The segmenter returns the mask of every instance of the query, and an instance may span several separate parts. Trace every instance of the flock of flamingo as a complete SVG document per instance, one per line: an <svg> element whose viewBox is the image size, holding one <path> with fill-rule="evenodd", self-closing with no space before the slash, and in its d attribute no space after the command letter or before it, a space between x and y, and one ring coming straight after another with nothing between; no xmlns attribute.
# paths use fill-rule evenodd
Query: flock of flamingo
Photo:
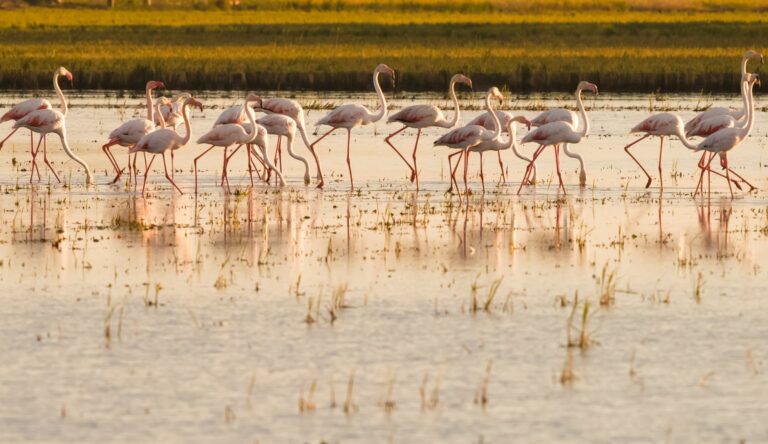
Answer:
<svg viewBox="0 0 768 444"><path fill-rule="evenodd" d="M451 175L449 191L459 189L456 174L462 159L464 188L468 194L467 178L470 153L479 153L481 184L485 190L482 160L483 152L496 151L502 171L502 181L506 181L501 152L508 149L527 164L517 191L536 182L536 161L547 147L553 147L559 189L566 192L560 169L560 150L580 163L579 186L587 184L583 157L569 150L569 145L577 144L589 134L590 122L581 97L583 91L598 94L596 84L581 81L575 91L578 113L562 108L547 110L529 121L525 117L494 109L494 100L503 103L503 96L497 87L490 88L485 97L485 113L459 128L460 111L455 89L457 82L472 88L472 81L465 75L455 74L450 81L449 90L455 112L449 121L437 106L425 104L408 106L388 117L387 122L401 124L402 128L388 135L384 140L404 162L417 189L419 185L417 151L422 130L431 127L451 129L433 143L455 150L448 158ZM329 130L311 143L307 133L304 111L298 102L284 98L264 99L252 92L247 94L243 104L226 109L216 120L213 128L198 139L197 143L209 146L194 159L195 189L197 193L197 162L215 147L223 148L221 186L229 187L227 170L230 159L244 146L251 185L254 173L269 185L273 173L279 185L283 187L281 140L285 137L289 156L304 164L304 184L310 184L309 162L293 150L293 142L297 131L315 160L317 187L322 189L324 182L321 165L315 146L338 128L347 130L346 162L348 166L350 186L354 189L350 151L352 129L383 120L387 117L387 102L379 81L381 75L389 76L394 83L395 71L381 63L373 72L373 83L380 105L376 113L359 104L345 104L334 109L316 122L316 126L329 126ZM758 75L747 71L748 61L753 60L763 62L762 54L747 49L741 61L741 90L743 109L712 107L684 124L680 116L670 113L653 114L630 130L643 136L623 148L647 177L646 189L653 183L651 176L629 149L650 136L660 137L658 170L661 182L663 141L665 137L675 136L690 150L703 152L697 164L701 171L694 195L704 190L704 175L716 174L726 179L733 198L732 182L739 190L744 182L752 191L756 188L728 166L728 154L748 137L754 125L753 86L760 81ZM153 99L153 90L166 87L162 82L153 80L146 84L147 117L129 120L111 132L102 148L116 174L111 183L116 183L124 172L111 150L114 145L127 148L127 169L134 186L138 186L137 154L142 153L145 165L142 189L143 194L150 169L157 155L162 157L165 176L175 189L183 193L173 179L173 152L190 143L192 135L189 107L203 108L202 103L186 93L169 98ZM84 168L88 185L93 183L93 176L87 164L73 152L68 143L66 127L67 101L59 85L59 78L63 76L72 81L72 74L61 66L53 74L53 84L61 104L57 111L47 99L35 98L20 102L0 118L0 123L11 120L15 121L12 132L0 142L0 148L20 128L30 129L30 147L32 158L30 182L41 176L36 159L42 145L44 162L59 183L59 177L48 160L46 136L51 133L58 136L65 153ZM410 162L393 143L392 138L409 128L417 130ZM519 142L539 145L530 158L520 153L516 137L516 123L524 124L529 131ZM273 157L269 155L269 135L278 137ZM719 156L723 173L712 170L711 165L715 156ZM689 140L694 137L704 137L703 141L695 144ZM171 171L167 167L166 152L171 156ZM176 130L183 122L184 136ZM34 145L33 133L39 134L39 141ZM256 119L256 112L264 112L263 116Z"/></svg>

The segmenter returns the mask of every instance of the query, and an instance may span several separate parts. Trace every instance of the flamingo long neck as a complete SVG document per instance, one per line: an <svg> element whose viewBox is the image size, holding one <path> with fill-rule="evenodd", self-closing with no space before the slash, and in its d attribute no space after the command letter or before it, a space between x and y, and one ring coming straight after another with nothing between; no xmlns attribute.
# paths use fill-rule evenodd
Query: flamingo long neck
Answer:
<svg viewBox="0 0 768 444"><path fill-rule="evenodd" d="M581 137L585 137L588 133L590 128L590 123L582 101L582 91L580 87L576 92L577 98L577 103L581 117L583 121L583 127L581 131L580 130Z"/></svg>
<svg viewBox="0 0 768 444"><path fill-rule="evenodd" d="M683 121L679 121L676 128L676 135L686 148L690 149L695 151L699 149L697 145L689 141L686 136L682 122Z"/></svg>
<svg viewBox="0 0 768 444"><path fill-rule="evenodd" d="M750 103L748 95L748 89L749 85L746 79L742 78L741 83L741 90L743 102L743 113L739 121L742 121L746 122L746 116Z"/></svg>
<svg viewBox="0 0 768 444"><path fill-rule="evenodd" d="M58 70L54 75L53 80L53 85L56 92L60 100L61 104L61 111L64 116L66 116L68 112L68 107L67 102L58 82L59 76Z"/></svg>
<svg viewBox="0 0 768 444"><path fill-rule="evenodd" d="M744 56L742 59L741 66L741 72L742 78L743 80L746 76L747 72L748 57Z"/></svg>
<svg viewBox="0 0 768 444"><path fill-rule="evenodd" d="M158 127L162 128L166 128L166 123L161 110L162 103L158 101L158 102L155 106L155 110L159 123ZM149 121L154 123L153 117L151 113L149 113L148 118ZM152 110L152 107L150 106L150 110Z"/></svg>
<svg viewBox="0 0 768 444"><path fill-rule="evenodd" d="M380 120L387 116L387 105L385 97L380 85L379 80L379 71L375 71L373 77L373 81L376 92L380 102L380 108L377 113L369 115L370 119L370 122L375 122Z"/></svg>
<svg viewBox="0 0 768 444"><path fill-rule="evenodd" d="M453 102L454 108L454 114L452 119L446 123L445 128L452 128L457 125L460 117L460 111L459 102L456 95L455 88L456 80L451 80L449 89L451 98Z"/></svg>
<svg viewBox="0 0 768 444"><path fill-rule="evenodd" d="M506 128L508 135L507 141L501 143L500 148L503 149L508 149L514 146L516 137L515 121L510 119L508 123Z"/></svg>
<svg viewBox="0 0 768 444"><path fill-rule="evenodd" d="M64 150L67 155L84 168L87 176L86 181L87 184L93 184L93 177L91 172L87 164L72 151L68 143L67 136L65 127L61 129L58 133Z"/></svg>
<svg viewBox="0 0 768 444"><path fill-rule="evenodd" d="M511 149L512 149L514 155L518 158L526 162L530 163L531 159L521 154L518 150L519 146L516 139L516 126L513 121L509 131L510 138L512 141Z"/></svg>
<svg viewBox="0 0 768 444"><path fill-rule="evenodd" d="M564 143L563 146L563 151L566 156L577 159L580 165L580 175L583 175L585 171L585 166L583 158L580 154L570 151L568 143Z"/></svg>
<svg viewBox="0 0 768 444"><path fill-rule="evenodd" d="M749 105L746 110L747 114L747 122L746 126L743 131L744 136L745 138L750 134L753 127L754 121L754 102L753 93L754 81L747 86L748 90Z"/></svg>
<svg viewBox="0 0 768 444"><path fill-rule="evenodd" d="M185 101L181 109L185 127L186 133L182 139L180 136L176 135L177 140L179 146L184 146L190 141L191 137L191 125L189 117L188 103Z"/></svg>
<svg viewBox="0 0 768 444"><path fill-rule="evenodd" d="M492 137L485 138L486 140L499 139L502 129L499 119L494 110L491 103L491 94L486 95L486 104L485 102L486 109L490 115L493 121L494 125L494 131Z"/></svg>
<svg viewBox="0 0 768 444"><path fill-rule="evenodd" d="M145 90L147 109L147 118L150 122L154 122L153 117L153 112L154 106L153 108L152 91L150 85L147 85ZM158 105L158 115L162 115L159 110L160 108Z"/></svg>
<svg viewBox="0 0 768 444"><path fill-rule="evenodd" d="M254 112L248 110L248 99L246 99L244 105L243 103L243 108L242 112L246 114L248 120L252 128L247 133L248 141L253 140L257 133L257 130L255 120Z"/></svg>

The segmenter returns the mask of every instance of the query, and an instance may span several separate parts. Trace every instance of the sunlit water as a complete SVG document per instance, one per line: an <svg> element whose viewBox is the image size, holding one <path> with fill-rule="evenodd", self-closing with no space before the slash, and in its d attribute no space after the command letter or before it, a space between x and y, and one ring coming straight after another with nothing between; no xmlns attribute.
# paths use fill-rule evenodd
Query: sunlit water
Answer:
<svg viewBox="0 0 768 444"><path fill-rule="evenodd" d="M1 151L0 276L4 290L0 329L0 442L615 442L765 442L768 392L765 301L768 221L764 159L766 143L766 113L758 113L754 135L731 155L733 167L761 189L731 201L723 181L713 176L711 196L692 199L697 157L675 140L664 152L664 192L657 187L658 140L642 142L635 151L655 178L650 190L622 147L632 140L627 130L647 115L648 98L611 96L590 101L593 133L575 148L587 161L587 187L578 188L577 162L563 158L568 195L556 194L552 152L539 161L539 184L515 195L524 165L505 151L509 182L498 186L499 168L495 156L485 156L486 194L480 193L477 156L470 161L470 199L448 196L447 150L430 146L443 130L425 130L419 152L421 191L416 195L404 165L381 139L398 126L379 124L353 131L352 161L357 189L350 194L342 131L319 144L327 183L325 192L302 185L302 166L285 155L283 165L289 185L282 190L259 183L249 190L244 156L234 158L230 171L233 195L219 188L220 148L200 164L201 192L195 197L191 160L205 149L192 143L177 153L175 177L185 194L173 191L155 162L145 198L124 183L114 185L100 146L121 120L140 115L141 98L116 99L86 95L74 97L68 121L71 145L96 171L96 186L84 187L84 177L51 137L48 152L67 184L60 185L43 169L43 182L29 185L28 134L17 134ZM213 94L203 99L208 109L191 113L195 138L209 128L222 108L239 99ZM669 102L688 119L699 97L680 97ZM415 134L407 132L394 141L408 153ZM578 347L587 300L586 347ZM325 110L309 110L310 129ZM125 150L116 147L118 161L125 164ZM738 106L737 97L717 100ZM310 156L299 140L296 152ZM4 106L19 99L5 95ZM320 99L337 103L339 95ZM464 122L480 111L467 111Z"/></svg>

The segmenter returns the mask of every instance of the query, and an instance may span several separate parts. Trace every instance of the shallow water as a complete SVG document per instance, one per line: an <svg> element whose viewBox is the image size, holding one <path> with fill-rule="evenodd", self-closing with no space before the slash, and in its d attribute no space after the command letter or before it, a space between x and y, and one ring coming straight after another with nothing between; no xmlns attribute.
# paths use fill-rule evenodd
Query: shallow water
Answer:
<svg viewBox="0 0 768 444"><path fill-rule="evenodd" d="M212 154L201 164L201 193L195 198L191 162L204 148L193 144L177 152L175 177L185 194L174 193L155 164L145 198L121 184L112 186L100 145L120 120L140 114L141 99L127 99L125 104L93 95L75 96L68 122L72 146L95 169L97 185L86 189L82 175L51 138L48 152L68 185L57 185L46 173L42 184L29 185L28 136L15 135L1 152L0 277L6 294L1 306L0 433L1 442L527 442L761 442L768 440L765 307L768 222L765 174L766 114L759 112L753 136L730 156L734 167L761 190L729 199L722 180L714 180L711 196L692 200L696 157L675 141L664 154L664 191L659 190L655 165L659 141L642 142L636 151L655 179L650 190L621 148L631 140L626 131L649 113L639 99L598 96L591 114L593 133L575 148L587 161L588 187L578 188L577 162L563 159L568 195L556 193L551 152L539 162L539 185L515 195L524 164L504 152L510 182L498 186L499 168L494 156L485 159L486 193L481 195L476 156L470 164L472 196L466 201L447 195L447 150L430 146L441 130L424 131L419 156L423 189L416 195L401 162L380 139L397 126L376 125L353 132L352 162L359 191L349 192L342 132L320 143L327 190L304 187L300 165L285 156L286 189L258 185L249 190L246 171L234 161L230 173L234 194L228 195L217 184L221 155ZM198 137L234 98L211 94L203 102L218 108L193 113L193 133ZM578 342L585 304L588 300L587 347L568 347L568 320L578 293L570 340ZM681 97L669 102L688 119L698 97ZM394 140L408 152L413 133ZM499 283L493 299L484 307L494 281ZM313 122L325 113L312 109L308 121ZM737 97L717 101L737 105ZM473 289L479 308L473 313ZM296 152L308 154L299 141Z"/></svg>

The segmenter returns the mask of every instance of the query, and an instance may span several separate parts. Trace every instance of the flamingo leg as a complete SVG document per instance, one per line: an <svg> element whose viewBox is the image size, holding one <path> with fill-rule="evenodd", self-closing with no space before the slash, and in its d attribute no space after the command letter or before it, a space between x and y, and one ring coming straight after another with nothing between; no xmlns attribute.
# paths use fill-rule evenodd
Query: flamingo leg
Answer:
<svg viewBox="0 0 768 444"><path fill-rule="evenodd" d="M464 158L464 170L463 179L465 187L465 195L470 195L468 194L472 191L468 188L468 162L469 158L468 157L469 153L468 149L464 149L466 150L463 150Z"/></svg>
<svg viewBox="0 0 768 444"><path fill-rule="evenodd" d="M506 176L502 159L501 152L500 150L497 151L498 159L501 171L501 183L505 184L506 182Z"/></svg>
<svg viewBox="0 0 768 444"><path fill-rule="evenodd" d="M332 128L316 140L309 146L310 150L312 153L317 165L318 171L317 171L319 183L316 187L322 189L324 185L324 181L321 170L320 165L319 159L314 148L315 145L323 139L332 133L336 128Z"/></svg>
<svg viewBox="0 0 768 444"><path fill-rule="evenodd" d="M145 193L145 189L147 181L149 175L149 171L153 162L155 159L156 155L153 155L149 162L149 164L145 164L144 179L143 178L142 195L146 194ZM145 163L146 161L146 156L145 158Z"/></svg>
<svg viewBox="0 0 768 444"><path fill-rule="evenodd" d="M347 128L348 135L347 140L346 161L347 163L350 176L350 186L351 186L350 190L354 192L354 187L352 169L351 164L350 153L351 133L351 129Z"/></svg>
<svg viewBox="0 0 768 444"><path fill-rule="evenodd" d="M1 141L0 142L0 150L1 150L4 144L19 128L15 128ZM32 138L32 132L30 129L30 135ZM35 146L31 146L32 149Z"/></svg>
<svg viewBox="0 0 768 444"><path fill-rule="evenodd" d="M239 144L225 159L225 169L228 168L228 164L230 160L239 150L242 146L242 144ZM229 191L229 182L227 178L227 187ZM250 173L250 161L249 163L249 175ZM228 148L225 148L225 152L226 150ZM251 180L252 182L252 178L251 176Z"/></svg>
<svg viewBox="0 0 768 444"><path fill-rule="evenodd" d="M164 167L165 176L168 181L179 191L179 193L183 195L183 193L181 190L174 181L172 177L170 175L167 169L167 166L165 156L165 152L163 152L162 155Z"/></svg>
<svg viewBox="0 0 768 444"><path fill-rule="evenodd" d="M413 183L416 173L415 168L411 166L411 165L395 146L392 144L391 139L395 136L408 128L407 126L403 126L402 128L392 133L385 138L385 141L396 153L405 163L411 171L411 180ZM414 157L415 155L415 146L414 148Z"/></svg>
<svg viewBox="0 0 768 444"><path fill-rule="evenodd" d="M44 162L53 174L59 184L61 182L57 174L47 158L47 139L44 135L43 142Z"/></svg>
<svg viewBox="0 0 768 444"><path fill-rule="evenodd" d="M629 155L640 168L647 177L647 182L645 188L648 188L652 182L652 178L639 161L629 150L632 146L645 139L649 137L651 134L646 134L633 142L629 144L624 147L624 151ZM659 168L661 168L661 163L659 163Z"/></svg>
<svg viewBox="0 0 768 444"><path fill-rule="evenodd" d="M748 182L735 172L731 169L730 173L735 175L738 179L742 180L746 184L751 187L750 191L757 189L753 185ZM698 168L703 169L705 168L705 157L708 152L704 151L698 163ZM732 180L733 185L737 186L737 189L742 190L740 183L736 180ZM711 174L717 175L723 178L726 176L716 171L710 171ZM702 184L702 182L699 182L695 191L694 196L698 189Z"/></svg>
<svg viewBox="0 0 768 444"><path fill-rule="evenodd" d="M223 164L221 176L221 181L220 186L222 186L223 188L226 178L226 173L227 153L227 147L224 147L223 154Z"/></svg>
<svg viewBox="0 0 768 444"><path fill-rule="evenodd" d="M114 180L110 183L112 184L116 183L122 174L122 169L120 169L118 164L116 160L110 150L110 147L116 144L117 141L112 140L101 147L103 151L108 158L113 167L113 168L116 173Z"/></svg>
<svg viewBox="0 0 768 444"><path fill-rule="evenodd" d="M663 179L662 164L663 142L664 138L662 135L660 138L659 159L658 163L658 167L660 186L660 190L663 190Z"/></svg>
<svg viewBox="0 0 768 444"><path fill-rule="evenodd" d="M479 152L480 160L480 175L481 179L482 193L485 194L484 178L483 163L483 152L481 151Z"/></svg>
<svg viewBox="0 0 768 444"><path fill-rule="evenodd" d="M458 184L455 177L456 172L460 163L460 157L457 161L455 167L452 168L451 162L451 158L457 155L461 155L461 151L457 151L457 152L452 154L448 156L449 169L450 173L450 187L447 192L451 194L455 183L457 191L459 190Z"/></svg>
<svg viewBox="0 0 768 444"><path fill-rule="evenodd" d="M32 183L33 182L35 169L37 169L35 158L36 158L36 155L39 150L44 137L42 134L37 144L37 148L32 151L32 162L30 178L30 183ZM38 170L38 180L40 180L40 176L39 169Z"/></svg>
<svg viewBox="0 0 768 444"><path fill-rule="evenodd" d="M282 163L282 157L281 146L282 136L278 135L277 139L277 143L274 161L273 163L277 165L279 170L282 174L283 170Z"/></svg>
<svg viewBox="0 0 768 444"><path fill-rule="evenodd" d="M541 145L534 153L531 160L526 168L523 178L517 191L518 196L521 191L523 186L528 179L530 173L535 164L535 162L543 150L544 150L545 146Z"/></svg>
<svg viewBox="0 0 768 444"><path fill-rule="evenodd" d="M750 187L750 192L757 189L755 186L754 186L740 175L731 169L729 168L731 174L735 175L738 179L742 181ZM737 187L737 188L741 190L741 188L739 184L735 179L733 182Z"/></svg>
<svg viewBox="0 0 768 444"><path fill-rule="evenodd" d="M559 145L555 145L555 150L556 170L559 182L559 187L562 188L563 194L567 194L562 177L559 159L560 147Z"/></svg>
<svg viewBox="0 0 768 444"><path fill-rule="evenodd" d="M199 193L198 192L198 178L197 171L198 173L197 164L198 160L206 154L212 149L215 147L212 145L200 155L195 158L193 162L194 166L195 180L195 194Z"/></svg>
<svg viewBox="0 0 768 444"><path fill-rule="evenodd" d="M265 173L263 176L257 169L257 173L260 179L264 181L266 181L265 177L266 173L266 171L268 168L262 159L260 154L254 149L252 144L247 144L247 148L253 156L261 165L264 170L265 168ZM254 164L254 169L256 169L255 162Z"/></svg>
<svg viewBox="0 0 768 444"><path fill-rule="evenodd" d="M714 157L714 154L712 153L709 158L709 160L706 164L702 163L701 165L702 165L700 176L697 186L694 192L693 197L695 198L699 190L699 188L703 186L703 178L706 171L709 167ZM701 188L702 196L703 194L703 188Z"/></svg>
<svg viewBox="0 0 768 444"><path fill-rule="evenodd" d="M174 178L175 176L174 157L174 151L172 148L170 152L171 162L171 177Z"/></svg>
<svg viewBox="0 0 768 444"><path fill-rule="evenodd" d="M411 178L412 183L415 179L416 186L416 190L419 191L419 182L417 164L417 157L416 155L419 142L420 136L422 130L420 127L417 132L417 135L413 150L412 156L413 164L413 170Z"/></svg>
<svg viewBox="0 0 768 444"><path fill-rule="evenodd" d="M734 197L732 188L731 183L730 175L728 166L727 153L724 152L721 156L721 165L725 170L726 180L728 184L731 197L732 200Z"/></svg>

